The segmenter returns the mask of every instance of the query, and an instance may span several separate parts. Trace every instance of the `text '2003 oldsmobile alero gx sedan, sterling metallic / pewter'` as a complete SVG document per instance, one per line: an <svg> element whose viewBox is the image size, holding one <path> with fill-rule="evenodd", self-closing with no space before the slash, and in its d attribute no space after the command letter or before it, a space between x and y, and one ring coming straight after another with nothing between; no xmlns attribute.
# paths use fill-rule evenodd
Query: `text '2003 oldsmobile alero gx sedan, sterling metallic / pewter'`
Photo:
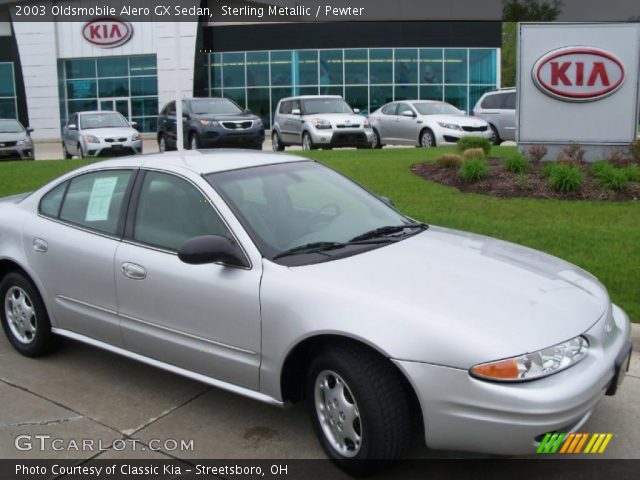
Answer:
<svg viewBox="0 0 640 480"><path fill-rule="evenodd" d="M109 160L73 171L30 194L4 199L0 205L0 290L2 324L12 345L28 357L49 352L58 336L68 337L277 406L306 400L316 433L327 454L349 472L361 471L379 464L352 460L397 458L401 456L418 424L428 447L505 454L531 453L545 432L578 430L605 394L614 394L628 366L631 351L629 319L594 276L563 260L500 240L418 223L397 211L389 203L323 165L307 159L280 154L222 150L216 153L193 151Z"/></svg>

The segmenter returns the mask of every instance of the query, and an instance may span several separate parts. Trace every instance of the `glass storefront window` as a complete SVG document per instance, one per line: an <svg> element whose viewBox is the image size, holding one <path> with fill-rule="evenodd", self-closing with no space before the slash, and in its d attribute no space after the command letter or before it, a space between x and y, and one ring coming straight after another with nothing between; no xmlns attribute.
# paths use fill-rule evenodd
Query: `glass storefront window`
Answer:
<svg viewBox="0 0 640 480"><path fill-rule="evenodd" d="M419 82L425 84L441 84L443 79L443 49L420 49L420 57Z"/></svg>
<svg viewBox="0 0 640 480"><path fill-rule="evenodd" d="M469 87L469 109L472 110L477 102L484 93L497 89L494 85L489 86L473 86L473 85Z"/></svg>
<svg viewBox="0 0 640 480"><path fill-rule="evenodd" d="M414 84L418 83L418 65L417 56L418 52L417 49L395 49L395 84Z"/></svg>
<svg viewBox="0 0 640 480"><path fill-rule="evenodd" d="M242 109L246 108L246 92L244 88L225 88L223 91L223 96L230 99L234 100Z"/></svg>
<svg viewBox="0 0 640 480"><path fill-rule="evenodd" d="M143 56L133 56L129 57L130 73L131 76L157 75L157 63L155 55L145 55Z"/></svg>
<svg viewBox="0 0 640 480"><path fill-rule="evenodd" d="M67 60L65 63L66 77L67 79L80 78L96 78L96 64L95 59L76 59L74 60Z"/></svg>
<svg viewBox="0 0 640 480"><path fill-rule="evenodd" d="M315 50L308 50L306 51L296 51L295 55L297 62L297 75L298 81L294 83L301 85L318 85L318 52Z"/></svg>
<svg viewBox="0 0 640 480"><path fill-rule="evenodd" d="M396 85L394 90L394 94L395 100L418 99L418 85L408 85L406 86L402 85L400 86Z"/></svg>
<svg viewBox="0 0 640 480"><path fill-rule="evenodd" d="M347 49L344 53L345 77L345 84L362 84L366 85L368 82L368 53L366 49Z"/></svg>
<svg viewBox="0 0 640 480"><path fill-rule="evenodd" d="M210 57L212 58L211 69L211 83L212 87L217 88L222 88L222 63L221 54L214 54Z"/></svg>
<svg viewBox="0 0 640 480"><path fill-rule="evenodd" d="M469 82L472 84L496 84L496 50L492 49L471 49L469 52Z"/></svg>
<svg viewBox="0 0 640 480"><path fill-rule="evenodd" d="M393 83L393 49L371 49L369 54L370 70L370 75L369 80L371 84L389 84Z"/></svg>
<svg viewBox="0 0 640 480"><path fill-rule="evenodd" d="M341 86L321 86L320 89L320 94L325 95L335 95L344 96L344 88Z"/></svg>
<svg viewBox="0 0 640 480"><path fill-rule="evenodd" d="M97 110L97 100L92 99L90 100L68 100L67 104L68 112L69 116L76 112L92 110Z"/></svg>
<svg viewBox="0 0 640 480"><path fill-rule="evenodd" d="M245 57L244 53L224 53L222 58L223 88L234 87L245 87Z"/></svg>
<svg viewBox="0 0 640 480"><path fill-rule="evenodd" d="M126 77L129 73L128 59L125 57L108 57L106 58L101 58L97 60L97 77Z"/></svg>
<svg viewBox="0 0 640 480"><path fill-rule="evenodd" d="M393 101L393 86L373 86L373 84L370 88L370 111L373 112L385 104Z"/></svg>
<svg viewBox="0 0 640 480"><path fill-rule="evenodd" d="M85 79L81 80L67 80L67 97L70 99L95 98L97 96L96 91L96 79Z"/></svg>
<svg viewBox="0 0 640 480"><path fill-rule="evenodd" d="M300 95L317 95L319 94L319 90L318 86L315 86L311 87L300 87L297 94Z"/></svg>
<svg viewBox="0 0 640 480"><path fill-rule="evenodd" d="M131 100L131 113L132 117L154 116L158 114L158 102L157 98L153 97L132 97Z"/></svg>
<svg viewBox="0 0 640 480"><path fill-rule="evenodd" d="M247 86L269 86L269 52L247 52Z"/></svg>
<svg viewBox="0 0 640 480"><path fill-rule="evenodd" d="M445 49L445 83L450 84L467 84L467 49Z"/></svg>
<svg viewBox="0 0 640 480"><path fill-rule="evenodd" d="M247 90L247 107L251 112L260 117L265 125L269 125L271 112L269 88L253 88Z"/></svg>
<svg viewBox="0 0 640 480"><path fill-rule="evenodd" d="M467 97L467 86L445 86L445 101L460 109L468 112Z"/></svg>
<svg viewBox="0 0 640 480"><path fill-rule="evenodd" d="M0 97L15 97L15 81L13 67L12 63L6 62L8 63L0 63Z"/></svg>
<svg viewBox="0 0 640 480"><path fill-rule="evenodd" d="M136 96L157 95L157 77L131 77L131 95Z"/></svg>
<svg viewBox="0 0 640 480"><path fill-rule="evenodd" d="M0 98L0 118L17 118L16 105L15 98Z"/></svg>
<svg viewBox="0 0 640 480"><path fill-rule="evenodd" d="M129 96L129 78L115 78L113 79L100 79L98 83L98 89L100 97L118 97Z"/></svg>
<svg viewBox="0 0 640 480"><path fill-rule="evenodd" d="M359 87L345 87L345 100L352 108L356 108L360 109L362 113L368 113L368 87L364 86L364 87L357 86Z"/></svg>
<svg viewBox="0 0 640 480"><path fill-rule="evenodd" d="M443 87L440 85L421 85L419 92L419 98L423 100L436 100L440 101L443 100Z"/></svg>
<svg viewBox="0 0 640 480"><path fill-rule="evenodd" d="M319 81L320 85L343 85L343 50L322 50L319 52L320 58L320 74Z"/></svg>
<svg viewBox="0 0 640 480"><path fill-rule="evenodd" d="M271 85L292 85L291 64L292 51L275 51L271 53Z"/></svg>

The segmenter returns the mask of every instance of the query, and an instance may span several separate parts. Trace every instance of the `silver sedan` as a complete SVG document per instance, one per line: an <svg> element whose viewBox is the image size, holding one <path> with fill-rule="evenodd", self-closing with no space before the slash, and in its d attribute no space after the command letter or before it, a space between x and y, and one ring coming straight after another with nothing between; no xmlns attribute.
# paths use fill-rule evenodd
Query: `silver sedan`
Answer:
<svg viewBox="0 0 640 480"><path fill-rule="evenodd" d="M420 223L405 216L382 199L321 164L294 156L237 150L131 157L90 165L60 177L31 194L4 199L0 205L0 316L10 343L25 356L39 356L54 349L58 336L77 340L279 407L306 399L314 428L327 455L348 471L359 474L380 464L352 461L362 459L393 459L402 455L416 429L431 448L506 454L531 454L546 432L579 430L603 396L615 394L630 359L630 323L624 312L611 302L604 286L588 273L560 259L504 241Z"/></svg>
<svg viewBox="0 0 640 480"><path fill-rule="evenodd" d="M389 144L421 146L425 148L446 145L455 145L460 138L468 136L479 136L491 140L492 132L486 121L468 116L464 112L445 102L426 100L405 100L390 103L383 106L370 115L369 119L374 135L372 147L377 149Z"/></svg>

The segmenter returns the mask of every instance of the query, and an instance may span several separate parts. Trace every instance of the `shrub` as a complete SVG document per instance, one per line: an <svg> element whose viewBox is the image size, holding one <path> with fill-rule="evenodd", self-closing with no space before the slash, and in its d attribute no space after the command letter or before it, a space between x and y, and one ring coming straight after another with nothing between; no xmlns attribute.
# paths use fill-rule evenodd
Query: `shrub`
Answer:
<svg viewBox="0 0 640 480"><path fill-rule="evenodd" d="M481 158L468 158L463 160L462 164L459 171L459 175L462 180L467 183L473 183L484 179L489 176L489 168L485 159Z"/></svg>
<svg viewBox="0 0 640 480"><path fill-rule="evenodd" d="M582 186L584 182L584 176L578 167L565 164L556 164L550 169L549 178L549 184L557 191L564 193L578 191Z"/></svg>
<svg viewBox="0 0 640 480"><path fill-rule="evenodd" d="M545 156L546 156L548 152L547 148L543 145L536 144L538 145L533 145L529 147L526 152L533 163L540 163Z"/></svg>
<svg viewBox="0 0 640 480"><path fill-rule="evenodd" d="M469 158L485 158L485 151L481 148L472 148L465 150L462 155L464 159Z"/></svg>
<svg viewBox="0 0 640 480"><path fill-rule="evenodd" d="M575 142L571 142L570 145L562 149L558 158L558 162L564 163L568 165L578 165L584 161L585 150L581 146L581 145Z"/></svg>
<svg viewBox="0 0 640 480"><path fill-rule="evenodd" d="M524 173L527 169L529 164L529 160L523 155L517 152L513 154L504 158L502 163L505 170L516 174L520 174Z"/></svg>
<svg viewBox="0 0 640 480"><path fill-rule="evenodd" d="M461 167L462 159L459 155L453 154L447 154L438 158L436 161L437 166L440 168L452 169Z"/></svg>
<svg viewBox="0 0 640 480"><path fill-rule="evenodd" d="M624 190L626 186L627 180L627 174L625 170L620 168L611 167L610 169L605 169L598 178L599 178L599 182L602 187L609 190L620 191Z"/></svg>
<svg viewBox="0 0 640 480"><path fill-rule="evenodd" d="M463 152L466 150L476 148L480 148L484 151L485 155L488 155L491 148L491 144L490 140L482 137L474 136L468 136L460 139L457 143L457 147L458 151Z"/></svg>
<svg viewBox="0 0 640 480"><path fill-rule="evenodd" d="M542 166L541 173L543 177L548 177L550 176L552 171L558 164L555 162L547 162Z"/></svg>
<svg viewBox="0 0 640 480"><path fill-rule="evenodd" d="M591 165L591 173L594 177L599 178L614 168L609 162L602 160L595 162Z"/></svg>
<svg viewBox="0 0 640 480"><path fill-rule="evenodd" d="M640 182L640 166L636 164L631 164L626 167L625 166L625 171L627 179L630 182Z"/></svg>

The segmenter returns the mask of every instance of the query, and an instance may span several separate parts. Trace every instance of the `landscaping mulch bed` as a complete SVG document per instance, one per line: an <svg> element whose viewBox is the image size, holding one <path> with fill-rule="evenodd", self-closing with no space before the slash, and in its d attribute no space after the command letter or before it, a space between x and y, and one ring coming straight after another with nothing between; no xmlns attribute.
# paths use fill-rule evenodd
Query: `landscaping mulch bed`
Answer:
<svg viewBox="0 0 640 480"><path fill-rule="evenodd" d="M469 192L494 196L503 198L520 197L583 200L640 200L640 182L629 182L624 190L619 192L604 189L598 184L598 180L590 175L590 164L585 164L580 167L585 177L582 188L578 192L565 193L557 192L548 183L548 178L542 175L542 164L531 164L524 176L505 171L500 158L488 158L490 174L487 179L474 183L465 183L459 177L457 169L439 168L434 161L413 165L411 169L413 173L429 180L448 186L454 187L463 192Z"/></svg>

